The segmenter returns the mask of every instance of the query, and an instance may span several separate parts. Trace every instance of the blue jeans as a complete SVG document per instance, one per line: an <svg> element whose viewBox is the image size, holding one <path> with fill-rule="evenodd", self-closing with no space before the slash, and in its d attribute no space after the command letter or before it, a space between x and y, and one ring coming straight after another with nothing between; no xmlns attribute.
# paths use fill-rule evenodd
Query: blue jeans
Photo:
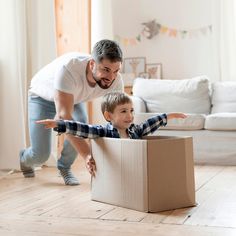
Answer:
<svg viewBox="0 0 236 236"><path fill-rule="evenodd" d="M28 116L30 139L31 147L24 150L22 157L25 165L31 167L43 164L45 162L48 160L51 152L51 139L52 129L45 129L43 125L36 124L35 121L43 119L54 119L56 114L55 103L50 101L45 100L41 97L29 96L28 101ZM77 153L68 140L65 139L62 152L57 164L58 169L69 169L73 163L76 158ZM74 105L73 119L79 121L83 122L87 122L87 116L85 107L83 103Z"/></svg>

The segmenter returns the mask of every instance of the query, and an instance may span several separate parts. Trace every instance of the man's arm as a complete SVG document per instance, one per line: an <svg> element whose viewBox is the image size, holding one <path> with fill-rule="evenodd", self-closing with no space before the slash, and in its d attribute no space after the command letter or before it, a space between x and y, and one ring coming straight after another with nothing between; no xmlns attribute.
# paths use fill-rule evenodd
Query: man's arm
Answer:
<svg viewBox="0 0 236 236"><path fill-rule="evenodd" d="M55 91L55 101L56 111L56 115L55 119L73 120L72 116L74 104L74 99L72 94L70 94L56 90ZM91 174L94 174L95 169L95 165L91 165L91 161L93 162L91 159L91 152L89 144L83 139L75 137L70 135L66 135L66 137L76 150L79 152L86 162L86 166Z"/></svg>

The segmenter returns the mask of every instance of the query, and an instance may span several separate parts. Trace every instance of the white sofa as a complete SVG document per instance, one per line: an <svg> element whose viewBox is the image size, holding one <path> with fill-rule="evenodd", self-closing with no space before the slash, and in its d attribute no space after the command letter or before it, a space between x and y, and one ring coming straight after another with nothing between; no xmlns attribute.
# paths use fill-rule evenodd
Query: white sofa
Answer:
<svg viewBox="0 0 236 236"><path fill-rule="evenodd" d="M223 82L217 82L211 83L206 76L201 76L190 79L176 80L135 79L133 90L133 99L135 111L135 123L139 123L151 116L158 113L179 112L183 112L188 114L188 118L183 120L177 119L169 121L167 126L155 132L154 135L189 136L193 136L194 152L194 157L195 163L202 164L227 165L236 165L236 82L231 81Z"/></svg>

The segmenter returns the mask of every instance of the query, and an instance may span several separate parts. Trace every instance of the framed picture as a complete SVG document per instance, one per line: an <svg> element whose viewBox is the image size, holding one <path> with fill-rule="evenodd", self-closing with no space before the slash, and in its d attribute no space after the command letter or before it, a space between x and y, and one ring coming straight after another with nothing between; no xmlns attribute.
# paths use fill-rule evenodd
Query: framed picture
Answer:
<svg viewBox="0 0 236 236"><path fill-rule="evenodd" d="M124 73L132 73L136 76L134 77L138 77L140 73L145 72L146 58L144 57L134 57L132 58L124 58Z"/></svg>
<svg viewBox="0 0 236 236"><path fill-rule="evenodd" d="M145 72L142 72L137 76L141 78L148 79L149 78L149 74Z"/></svg>
<svg viewBox="0 0 236 236"><path fill-rule="evenodd" d="M135 75L132 73L121 73L122 78L124 83L124 86L132 86L135 78Z"/></svg>
<svg viewBox="0 0 236 236"><path fill-rule="evenodd" d="M155 63L151 64L146 64L146 73L148 73L149 77L149 79L161 79L162 75L162 64L160 63Z"/></svg>

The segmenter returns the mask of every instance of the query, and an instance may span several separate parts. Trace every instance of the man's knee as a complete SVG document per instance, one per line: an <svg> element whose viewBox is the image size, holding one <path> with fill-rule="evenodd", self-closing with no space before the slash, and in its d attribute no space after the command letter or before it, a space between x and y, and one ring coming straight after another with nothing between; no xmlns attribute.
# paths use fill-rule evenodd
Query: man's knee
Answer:
<svg viewBox="0 0 236 236"><path fill-rule="evenodd" d="M50 155L50 151L40 150L42 151L33 151L33 159L38 161L36 162L39 164L41 164L45 162L49 159Z"/></svg>

